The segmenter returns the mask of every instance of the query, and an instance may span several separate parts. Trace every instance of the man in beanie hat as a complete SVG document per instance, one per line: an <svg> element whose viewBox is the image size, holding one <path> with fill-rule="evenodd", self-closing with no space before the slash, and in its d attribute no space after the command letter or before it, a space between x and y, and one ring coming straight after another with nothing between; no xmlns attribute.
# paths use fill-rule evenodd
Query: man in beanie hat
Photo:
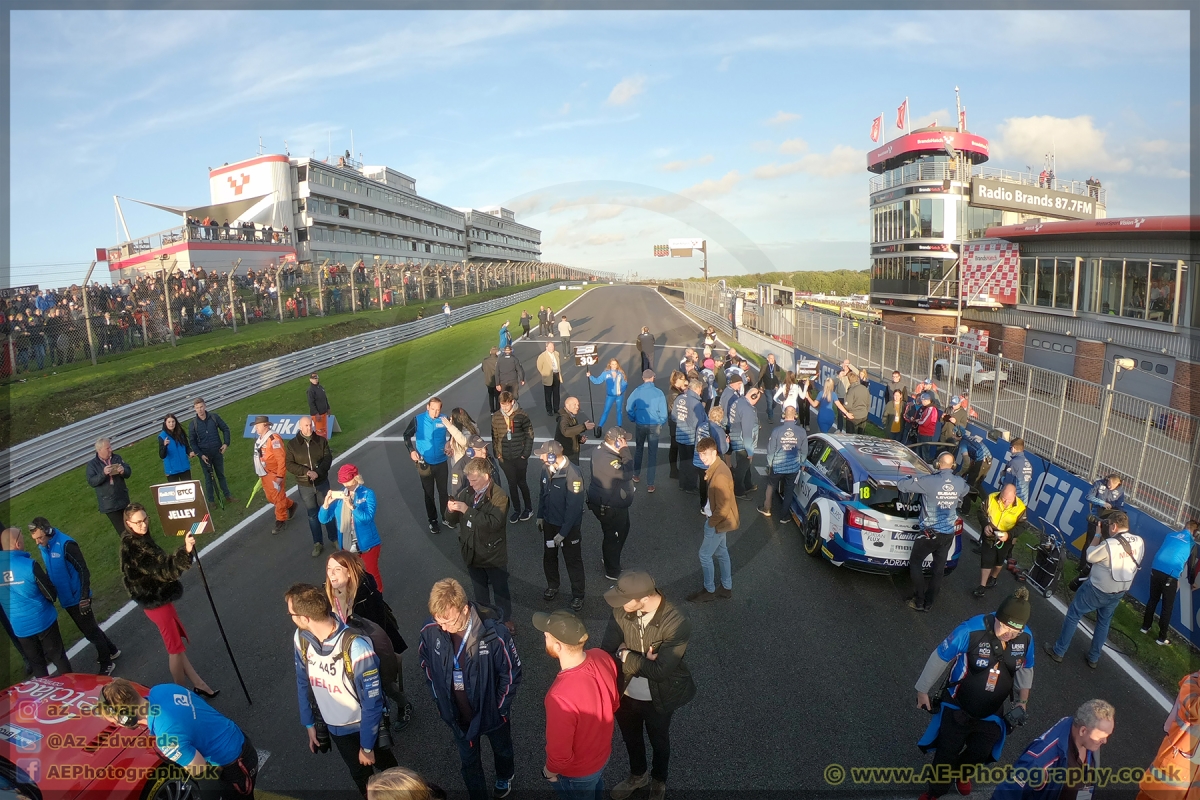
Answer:
<svg viewBox="0 0 1200 800"><path fill-rule="evenodd" d="M533 627L543 632L546 652L559 661L560 670L544 700L546 716L546 758L542 774L553 786L558 796L567 799L603 796L603 772L611 754L615 712L619 704L616 665L611 655L601 648L583 649L589 635L582 621L569 611L561 610L550 613L540 612L533 614Z"/></svg>
<svg viewBox="0 0 1200 800"><path fill-rule="evenodd" d="M260 478L265 499L274 506L276 523L271 533L278 534L295 513L297 503L287 497L286 484L286 446L283 438L272 430L269 416L259 415L255 418L253 430L258 436L254 446L253 456L255 471Z"/></svg>
<svg viewBox="0 0 1200 800"><path fill-rule="evenodd" d="M916 684L918 708L929 711L934 717L917 745L925 752L934 751L933 766L946 765L957 770L956 789L964 797L972 792L971 768L998 761L1009 725L1024 725L1029 694L1032 687L1035 651L1032 633L1027 625L1031 611L1027 588L1021 587L1004 601L996 613L975 616L956 627L931 655ZM946 694L935 707L929 696L950 664ZM949 783L930 783L921 800L934 800L949 791ZM1005 714L1004 705L1015 688L1020 699Z"/></svg>
<svg viewBox="0 0 1200 800"><path fill-rule="evenodd" d="M691 629L689 620L657 590L654 580L647 572L626 571L604 597L613 611L601 647L616 659L619 673L620 704L615 717L627 749L631 774L611 791L612 800L626 800L637 790L650 784L649 800L662 800L665 795L670 753L670 724L674 712L695 697L696 687L685 660ZM652 761L648 768L644 733L652 748Z"/></svg>

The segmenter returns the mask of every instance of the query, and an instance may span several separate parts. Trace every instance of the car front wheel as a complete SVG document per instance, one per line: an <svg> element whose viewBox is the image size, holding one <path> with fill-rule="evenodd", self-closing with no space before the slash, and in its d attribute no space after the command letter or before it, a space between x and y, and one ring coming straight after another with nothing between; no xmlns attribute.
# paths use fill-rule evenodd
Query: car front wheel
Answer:
<svg viewBox="0 0 1200 800"><path fill-rule="evenodd" d="M819 556L821 549L821 537L822 521L820 509L814 506L808 513L804 530L804 548L806 553L813 557Z"/></svg>
<svg viewBox="0 0 1200 800"><path fill-rule="evenodd" d="M170 775L155 777L147 782L142 796L143 800L198 800L199 792L194 782L185 775L180 774L180 770L172 769Z"/></svg>

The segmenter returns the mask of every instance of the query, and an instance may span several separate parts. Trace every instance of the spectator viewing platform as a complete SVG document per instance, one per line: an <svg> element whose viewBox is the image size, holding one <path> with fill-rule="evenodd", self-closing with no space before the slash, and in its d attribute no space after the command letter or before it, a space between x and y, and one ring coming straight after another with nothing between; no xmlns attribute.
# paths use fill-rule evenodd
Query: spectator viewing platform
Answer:
<svg viewBox="0 0 1200 800"><path fill-rule="evenodd" d="M1101 186L1099 181L1090 178L1083 181L1061 179L1028 171L1019 171L971 165L967 178L984 178L1009 183L1049 189L1060 192L1070 193L1092 198L1103 208L1107 203L1107 190ZM959 180L955 163L918 161L885 172L869 179L871 193L921 181Z"/></svg>

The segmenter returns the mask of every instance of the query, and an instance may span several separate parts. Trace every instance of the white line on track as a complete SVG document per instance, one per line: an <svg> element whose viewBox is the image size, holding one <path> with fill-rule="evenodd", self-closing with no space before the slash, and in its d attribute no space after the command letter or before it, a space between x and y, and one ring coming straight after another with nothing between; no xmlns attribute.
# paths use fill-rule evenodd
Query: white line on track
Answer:
<svg viewBox="0 0 1200 800"><path fill-rule="evenodd" d="M593 344L628 347L635 347L637 343L621 342L599 341L581 339L577 340L573 334L572 336L573 344L577 343L582 344ZM539 344L544 346L545 342L557 342L559 336L545 339L528 339L522 338L515 341L513 345L520 344ZM669 349L680 350L692 349L692 346L674 345L660 345L656 344L654 349L660 349L665 350Z"/></svg>

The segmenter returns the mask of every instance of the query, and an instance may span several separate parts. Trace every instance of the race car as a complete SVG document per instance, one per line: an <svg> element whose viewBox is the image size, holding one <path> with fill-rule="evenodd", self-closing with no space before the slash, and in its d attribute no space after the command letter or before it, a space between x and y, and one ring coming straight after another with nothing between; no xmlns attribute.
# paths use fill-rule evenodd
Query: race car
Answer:
<svg viewBox="0 0 1200 800"><path fill-rule="evenodd" d="M986 370L983 363L976 360L972 371L972 362L968 359L963 360L956 364L952 371L949 359L943 358L936 360L934 366L934 375L937 380L945 380L953 370L956 383L965 383L969 377L971 385L977 385L994 382L997 378L997 369ZM1005 371L999 370L999 380L1003 383L1008 380L1008 375Z"/></svg>
<svg viewBox="0 0 1200 800"><path fill-rule="evenodd" d="M804 537L804 548L811 557L822 556L833 564L868 572L885 573L907 571L913 540L920 535L918 498L895 489L898 479L929 474L932 470L918 455L898 442L864 435L818 434L810 436L807 457L798 473L790 513ZM947 563L947 574L956 567L961 549L961 520ZM932 565L932 555L925 563L927 572Z"/></svg>
<svg viewBox="0 0 1200 800"><path fill-rule="evenodd" d="M101 688L112 679L101 675L69 674L50 678L34 678L15 685L0 694L0 797L28 798L32 800L184 800L198 797L196 786L178 767L160 757L145 726L131 729L112 724L94 712ZM147 695L146 687L135 684L140 693Z"/></svg>

